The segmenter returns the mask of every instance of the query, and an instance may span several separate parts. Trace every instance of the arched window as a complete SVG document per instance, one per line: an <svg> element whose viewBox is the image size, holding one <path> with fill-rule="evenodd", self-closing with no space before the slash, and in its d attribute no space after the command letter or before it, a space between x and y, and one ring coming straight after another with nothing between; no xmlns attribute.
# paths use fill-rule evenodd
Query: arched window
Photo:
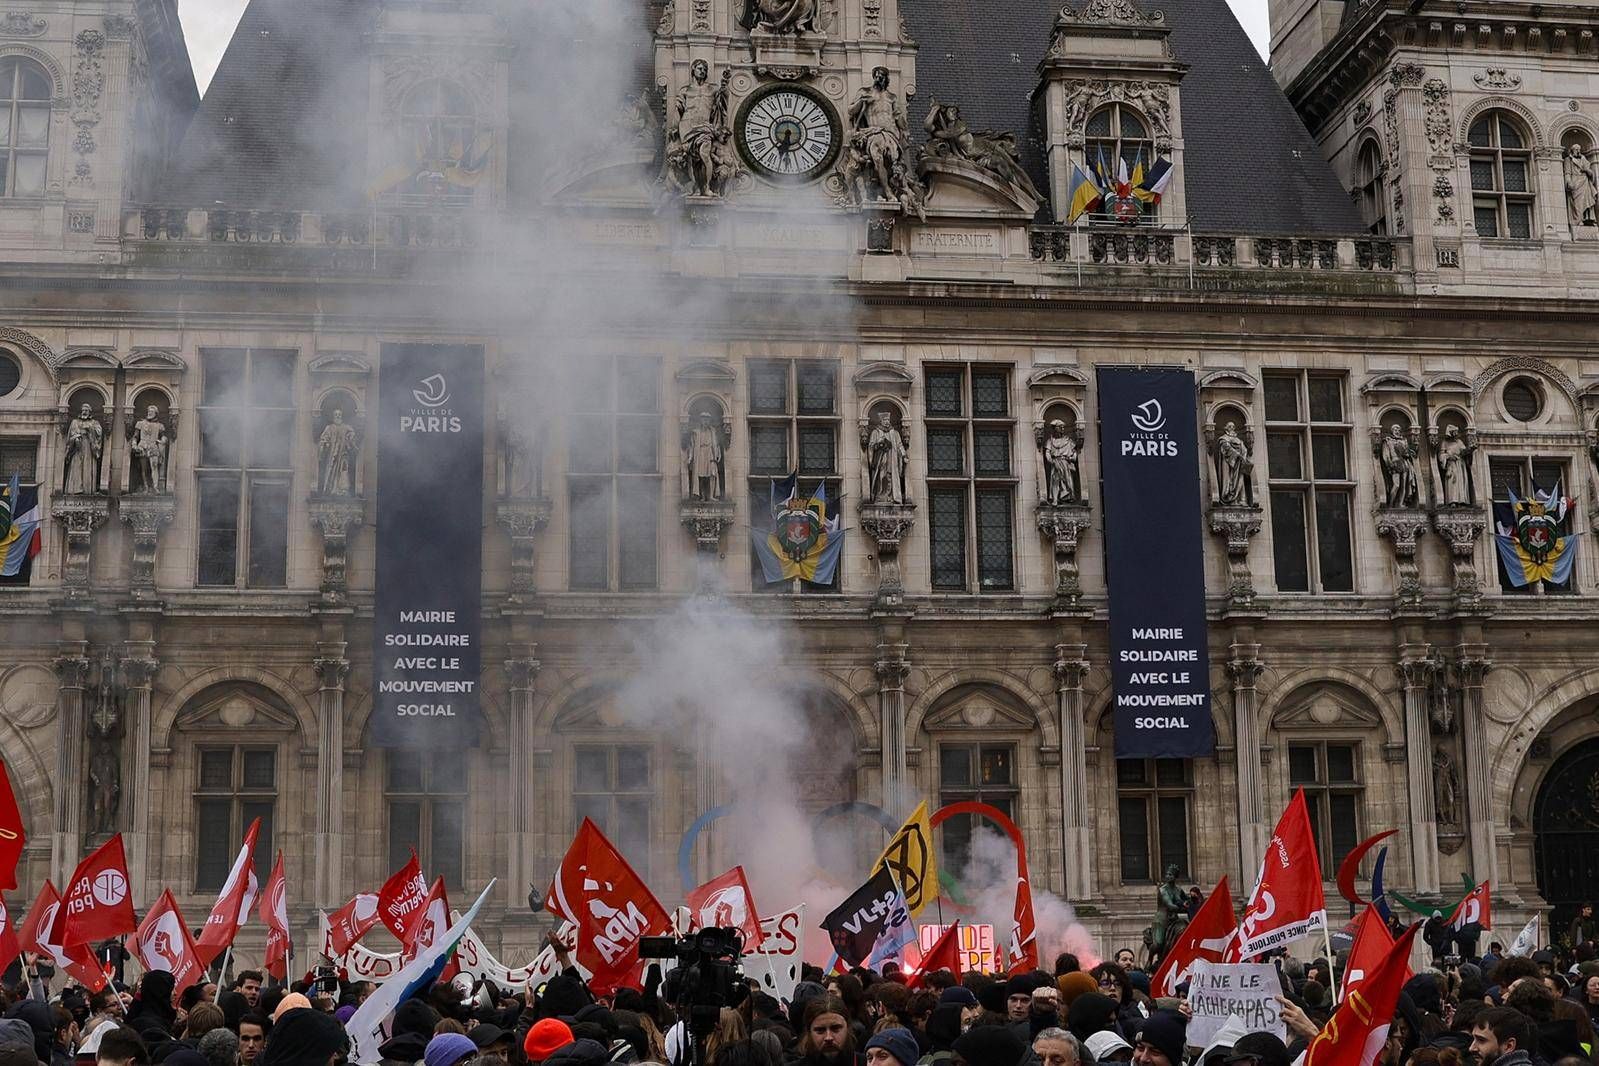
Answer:
<svg viewBox="0 0 1599 1066"><path fill-rule="evenodd" d="M1146 121L1131 107L1114 102L1096 111L1088 120L1086 130L1085 158L1088 166L1109 181L1116 180L1119 160L1124 161L1129 177L1141 159L1146 171L1154 162L1153 142Z"/></svg>
<svg viewBox="0 0 1599 1066"><path fill-rule="evenodd" d="M1469 130L1470 162L1474 223L1479 236L1525 238L1532 236L1532 194L1530 174L1531 151L1528 138L1514 120L1504 111L1490 111L1477 119Z"/></svg>
<svg viewBox="0 0 1599 1066"><path fill-rule="evenodd" d="M1382 158L1376 140L1369 140L1360 148L1355 175L1355 191L1362 217L1370 234L1385 235L1389 232L1387 197L1382 180Z"/></svg>
<svg viewBox="0 0 1599 1066"><path fill-rule="evenodd" d="M460 86L441 80L419 84L405 96L401 109L402 135L417 169L411 188L401 187L399 191L435 195L455 194L470 195L466 175L476 164L480 170L477 147L478 125L470 96Z"/></svg>
<svg viewBox="0 0 1599 1066"><path fill-rule="evenodd" d="M0 58L0 196L38 196L45 191L51 91L50 79L37 63L21 57Z"/></svg>

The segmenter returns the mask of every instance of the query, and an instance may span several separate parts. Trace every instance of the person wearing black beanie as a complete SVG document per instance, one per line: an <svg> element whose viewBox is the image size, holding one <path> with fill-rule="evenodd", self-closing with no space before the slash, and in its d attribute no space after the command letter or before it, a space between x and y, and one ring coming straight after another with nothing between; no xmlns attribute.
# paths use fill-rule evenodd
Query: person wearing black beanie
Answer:
<svg viewBox="0 0 1599 1066"><path fill-rule="evenodd" d="M1133 1066L1183 1066L1185 1052L1187 1019L1177 1011L1161 1010L1154 1013L1144 1024L1134 1039Z"/></svg>
<svg viewBox="0 0 1599 1066"><path fill-rule="evenodd" d="M969 1066L1018 1066L1029 1051L1027 1045L1009 1026L974 1026L954 1042L953 1051Z"/></svg>
<svg viewBox="0 0 1599 1066"><path fill-rule="evenodd" d="M257 1066L331 1066L348 1050L348 1038L344 1027L330 1015L316 1010L302 1008L288 1011L278 1019L257 1062Z"/></svg>
<svg viewBox="0 0 1599 1066"><path fill-rule="evenodd" d="M1101 992L1085 992L1074 999L1067 1011L1066 1028L1084 1045L1090 1036L1101 1031L1118 1031L1116 1021L1118 1011L1116 1002Z"/></svg>

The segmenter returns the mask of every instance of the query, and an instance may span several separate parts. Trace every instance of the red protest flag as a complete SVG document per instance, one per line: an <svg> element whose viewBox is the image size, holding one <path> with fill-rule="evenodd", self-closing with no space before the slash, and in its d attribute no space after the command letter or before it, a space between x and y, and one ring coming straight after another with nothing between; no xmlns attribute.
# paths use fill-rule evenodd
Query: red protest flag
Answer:
<svg viewBox="0 0 1599 1066"><path fill-rule="evenodd" d="M408 962L424 952L445 936L450 924L450 909L442 876L436 878L429 890L420 909L415 913L402 942L402 959ZM459 972L459 967L452 955L438 979L447 982Z"/></svg>
<svg viewBox="0 0 1599 1066"><path fill-rule="evenodd" d="M283 866L283 854L279 851L260 899L258 916L268 929L263 966L267 972L282 981L286 979L291 938L287 918L286 881Z"/></svg>
<svg viewBox="0 0 1599 1066"><path fill-rule="evenodd" d="M116 834L79 863L61 900L49 937L51 942L67 947L94 942L134 931L138 925L131 902L130 881L121 834Z"/></svg>
<svg viewBox="0 0 1599 1066"><path fill-rule="evenodd" d="M1187 980L1196 961L1221 962L1235 941L1237 925L1227 879L1224 875L1164 957L1151 979L1150 994L1156 997L1175 997L1179 986Z"/></svg>
<svg viewBox="0 0 1599 1066"><path fill-rule="evenodd" d="M591 820L586 817L564 857L546 897L546 909L578 925L577 963L594 974L589 983L595 994L607 994L628 979L639 963L638 951L640 938L669 931L669 915L627 861Z"/></svg>
<svg viewBox="0 0 1599 1066"><path fill-rule="evenodd" d="M151 907L137 929L131 949L145 970L162 970L172 973L174 980L173 997L176 1004L183 991L205 977L205 969L201 962L193 939L170 890L166 889L155 905Z"/></svg>
<svg viewBox="0 0 1599 1066"><path fill-rule="evenodd" d="M256 817L248 829L242 846L231 868L227 879L212 908L196 942L196 950L203 965L207 966L231 944L253 908L259 888L253 860L261 819Z"/></svg>
<svg viewBox="0 0 1599 1066"><path fill-rule="evenodd" d="M1413 941L1420 926L1418 922L1412 925L1398 940L1378 964L1347 994L1335 1013L1314 1039L1305 1054L1302 1066L1372 1066L1383 1049L1402 987L1409 974L1408 961Z"/></svg>
<svg viewBox="0 0 1599 1066"><path fill-rule="evenodd" d="M1035 971L1039 964L1036 940L1036 927L1031 897L1030 876L1024 851L1018 850L1018 881L1013 910L1013 921L1011 941L1007 951L1008 970L1013 973Z"/></svg>
<svg viewBox="0 0 1599 1066"><path fill-rule="evenodd" d="M329 917L330 947L334 957L341 957L368 932L379 923L379 896L375 893L359 893L344 906Z"/></svg>
<svg viewBox="0 0 1599 1066"><path fill-rule="evenodd" d="M737 928L742 935L745 954L754 951L761 943L762 935L758 913L742 866L737 866L693 890L686 898L686 904L691 914L695 928L728 927Z"/></svg>
<svg viewBox="0 0 1599 1066"><path fill-rule="evenodd" d="M1326 927L1325 901L1317 851L1310 824L1304 791L1299 789L1283 813L1266 848L1257 883L1246 906L1240 928L1236 959L1248 960L1264 951L1300 940Z"/></svg>
<svg viewBox="0 0 1599 1066"><path fill-rule="evenodd" d="M26 836L19 807L3 760L0 760L0 891L11 891L17 888L16 871L26 840Z"/></svg>
<svg viewBox="0 0 1599 1066"><path fill-rule="evenodd" d="M1477 923L1485 929L1492 929L1491 904L1489 883L1485 880L1463 898L1457 906L1450 919L1451 928L1458 931L1468 924Z"/></svg>
<svg viewBox="0 0 1599 1066"><path fill-rule="evenodd" d="M378 916L385 926L404 944L407 929L428 896L429 886L422 873L413 847L409 862L387 880L378 893Z"/></svg>
<svg viewBox="0 0 1599 1066"><path fill-rule="evenodd" d="M912 990L919 988L927 975L942 969L947 969L958 978L961 973L959 927L958 923L949 926L922 957L917 968L907 981L907 987Z"/></svg>
<svg viewBox="0 0 1599 1066"><path fill-rule="evenodd" d="M2 896L0 896L0 972L22 953L18 934L13 930L8 906Z"/></svg>
<svg viewBox="0 0 1599 1066"><path fill-rule="evenodd" d="M82 945L65 948L51 938L50 933L60 910L60 898L53 884L47 880L24 919L17 935L20 948L49 958L53 964L93 992L105 986L105 977L87 948Z"/></svg>
<svg viewBox="0 0 1599 1066"><path fill-rule="evenodd" d="M1343 998L1347 999L1351 991L1373 973L1392 948L1395 941L1380 913L1373 904L1368 904L1356 920L1342 987ZM1410 976L1407 968L1406 981Z"/></svg>

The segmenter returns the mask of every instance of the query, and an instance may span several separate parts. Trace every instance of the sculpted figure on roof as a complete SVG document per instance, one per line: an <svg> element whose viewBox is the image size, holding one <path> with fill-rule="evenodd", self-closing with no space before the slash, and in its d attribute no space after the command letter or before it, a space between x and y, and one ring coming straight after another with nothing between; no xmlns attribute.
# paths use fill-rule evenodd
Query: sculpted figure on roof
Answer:
<svg viewBox="0 0 1599 1066"><path fill-rule="evenodd" d="M927 149L934 157L951 157L969 162L1020 188L1035 199L1043 199L1023 166L1014 134L989 130L972 130L965 121L958 106L939 103L936 98L931 101L924 127L930 138Z"/></svg>
<svg viewBox="0 0 1599 1066"><path fill-rule="evenodd" d="M719 85L712 86L709 79L710 69L706 60L696 60L692 65L690 82L681 88L673 102L665 163L665 178L674 190L685 195L704 197L722 197L738 171L737 157L732 148L728 101L731 70L725 71Z"/></svg>
<svg viewBox="0 0 1599 1066"><path fill-rule="evenodd" d="M759 28L776 33L816 32L819 0L744 0L744 9L740 19L740 25L747 29Z"/></svg>

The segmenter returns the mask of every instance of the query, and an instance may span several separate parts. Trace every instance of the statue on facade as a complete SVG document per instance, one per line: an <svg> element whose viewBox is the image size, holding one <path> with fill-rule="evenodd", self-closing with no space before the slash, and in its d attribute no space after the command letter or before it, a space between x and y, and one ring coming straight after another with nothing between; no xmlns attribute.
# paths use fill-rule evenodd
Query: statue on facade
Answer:
<svg viewBox="0 0 1599 1066"><path fill-rule="evenodd" d="M1248 443L1238 434L1236 421L1228 421L1216 442L1215 446L1219 486L1218 497L1223 506L1250 506L1254 505L1252 481L1252 463Z"/></svg>
<svg viewBox="0 0 1599 1066"><path fill-rule="evenodd" d="M716 424L710 411L699 414L698 424L692 427L685 436L683 447L684 497L700 500L720 500L724 492L724 460L721 427Z"/></svg>
<svg viewBox="0 0 1599 1066"><path fill-rule="evenodd" d="M511 417L501 416L498 427L497 440L501 495L510 498L539 498L542 494L542 452L539 423L533 422L530 430L525 429Z"/></svg>
<svg viewBox="0 0 1599 1066"><path fill-rule="evenodd" d="M1187 897L1177 883L1178 867L1173 864L1166 867L1162 882L1157 888L1157 907L1155 919L1145 934L1146 947L1149 951L1152 965L1169 951L1188 924Z"/></svg>
<svg viewBox="0 0 1599 1066"><path fill-rule="evenodd" d="M355 492L355 469L358 452L358 443L355 427L345 423L343 409L335 408L330 422L323 428L318 441L319 474L318 491L324 496L353 496Z"/></svg>
<svg viewBox="0 0 1599 1066"><path fill-rule="evenodd" d="M1445 428L1437 449L1437 459L1442 487L1443 503L1447 505L1469 505L1473 503L1470 479L1470 467L1471 455L1474 449L1471 443L1461 435L1457 426L1450 425Z"/></svg>
<svg viewBox="0 0 1599 1066"><path fill-rule="evenodd" d="M66 428L65 465L63 487L64 494L97 494L99 490L99 468L104 446L104 428L94 416L90 403L85 402L80 405L79 414L70 420Z"/></svg>
<svg viewBox="0 0 1599 1066"><path fill-rule="evenodd" d="M867 467L865 502L881 504L903 504L905 500L905 474L908 458L908 449L901 431L893 425L891 414L887 409L876 411L873 423L865 435L864 445Z"/></svg>
<svg viewBox="0 0 1599 1066"><path fill-rule="evenodd" d="M816 23L819 12L819 0L744 0L742 13L739 20L740 26L746 29L758 28L775 33L791 33L814 32L818 29Z"/></svg>
<svg viewBox="0 0 1599 1066"><path fill-rule="evenodd" d="M680 89L674 101L665 160L666 177L670 186L679 194L703 197L723 197L738 171L737 157L733 150L729 110L729 87L732 69L724 70L720 83L713 87L709 80L710 68L706 60L694 60L690 82Z"/></svg>
<svg viewBox="0 0 1599 1066"><path fill-rule="evenodd" d="M906 108L899 96L890 90L890 74L885 66L873 70L873 84L861 89L849 112L851 130L847 136L841 172L847 188L856 203L897 202L905 210L925 220L925 193L911 169L911 145Z"/></svg>
<svg viewBox="0 0 1599 1066"><path fill-rule="evenodd" d="M1415 507L1418 499L1418 474L1415 461L1416 450L1408 440L1402 427L1396 423L1390 426L1379 447L1379 456L1386 484L1385 502L1388 507Z"/></svg>
<svg viewBox="0 0 1599 1066"><path fill-rule="evenodd" d="M167 471L166 467L169 443L166 427L161 420L159 409L153 405L148 405L144 417L133 423L129 447L132 460L132 476L130 480L130 491L134 493L156 494L168 492Z"/></svg>
<svg viewBox="0 0 1599 1066"><path fill-rule="evenodd" d="M1079 486L1078 449L1076 439L1062 419L1053 419L1049 422L1043 448L1044 472L1045 476L1043 502L1051 506L1056 506L1079 502Z"/></svg>
<svg viewBox="0 0 1599 1066"><path fill-rule="evenodd" d="M109 834L115 831L116 816L120 806L121 774L120 750L123 728L123 720L114 662L107 654L102 660L95 692L95 703L88 717L89 733L89 798L88 827L92 834Z"/></svg>
<svg viewBox="0 0 1599 1066"><path fill-rule="evenodd" d="M1573 227L1596 226L1596 208L1599 204L1599 175L1596 171L1596 164L1590 160L1582 145L1573 143L1564 150L1563 173L1569 218Z"/></svg>
<svg viewBox="0 0 1599 1066"><path fill-rule="evenodd" d="M958 106L939 104L936 98L931 101L924 127L930 138L926 149L932 156L954 158L969 162L1018 187L1036 200L1043 199L1023 165L1014 134L990 130L972 131L963 117Z"/></svg>
<svg viewBox="0 0 1599 1066"><path fill-rule="evenodd" d="M1435 798L1435 813L1438 826L1457 827L1463 823L1460 801L1460 783L1453 760L1444 748L1438 746L1434 750L1432 763Z"/></svg>

